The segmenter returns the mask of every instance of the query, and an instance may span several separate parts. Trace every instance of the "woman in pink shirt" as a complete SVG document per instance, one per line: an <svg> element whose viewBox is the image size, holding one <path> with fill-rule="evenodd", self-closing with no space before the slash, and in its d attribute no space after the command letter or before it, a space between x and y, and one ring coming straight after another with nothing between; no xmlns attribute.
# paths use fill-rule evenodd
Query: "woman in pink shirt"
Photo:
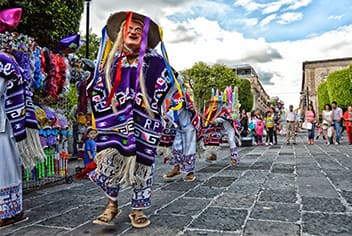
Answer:
<svg viewBox="0 0 352 236"><path fill-rule="evenodd" d="M345 124L347 134L348 138L349 144L352 145L352 105L349 105L346 112L344 113L343 117Z"/></svg>
<svg viewBox="0 0 352 236"><path fill-rule="evenodd" d="M308 130L308 144L314 144L314 132L316 120L315 117L315 112L312 105L310 104L309 104L305 113L305 122L311 123L312 124L312 128Z"/></svg>

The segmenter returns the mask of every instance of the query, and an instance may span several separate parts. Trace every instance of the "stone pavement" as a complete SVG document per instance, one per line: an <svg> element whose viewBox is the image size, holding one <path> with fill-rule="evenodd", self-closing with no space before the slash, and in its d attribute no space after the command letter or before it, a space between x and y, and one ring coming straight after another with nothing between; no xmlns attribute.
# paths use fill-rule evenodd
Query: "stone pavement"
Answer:
<svg viewBox="0 0 352 236"><path fill-rule="evenodd" d="M297 145L285 145L282 136L279 140L282 145L246 147L240 147L241 163L235 167L230 166L230 158L224 146L218 154L219 160L214 164L207 163L203 158L197 160L196 182L185 183L181 179L170 182L163 181L162 175L171 169L158 158L152 197L153 205L144 212L151 217L152 225L143 229L132 228L129 221L131 188L122 189L119 204L123 212L114 222L113 228L93 224L92 220L104 210L107 201L102 192L88 180L76 180L71 184L57 184L53 187L46 187L25 194L23 203L29 220L19 225L0 230L0 235L127 235L153 235L157 236L190 235L226 236L235 235L281 236L286 235L320 235L324 236L335 235L352 235L352 146L348 145L344 136L342 145L325 145L321 139L314 145L306 145L306 134L298 134ZM77 163L71 162L72 167Z"/></svg>

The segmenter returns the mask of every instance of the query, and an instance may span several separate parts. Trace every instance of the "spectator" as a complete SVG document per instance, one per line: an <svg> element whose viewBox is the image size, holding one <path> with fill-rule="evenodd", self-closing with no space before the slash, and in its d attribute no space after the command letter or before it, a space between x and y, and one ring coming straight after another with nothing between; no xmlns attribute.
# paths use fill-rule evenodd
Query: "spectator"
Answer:
<svg viewBox="0 0 352 236"><path fill-rule="evenodd" d="M337 106L337 102L335 101L332 102L333 121L333 125L335 130L336 137L336 141L339 145L340 142L342 130L343 112L343 110L339 107Z"/></svg>
<svg viewBox="0 0 352 236"><path fill-rule="evenodd" d="M313 106L310 104L309 104L305 113L305 122L312 124L312 125L311 129L308 129L308 144L314 144L314 132L316 120L315 119L315 112Z"/></svg>
<svg viewBox="0 0 352 236"><path fill-rule="evenodd" d="M265 125L266 127L268 140L270 145L273 145L273 136L275 124L274 120L273 111L270 109L267 113L265 119Z"/></svg>
<svg viewBox="0 0 352 236"><path fill-rule="evenodd" d="M347 134L348 138L349 144L352 145L352 105L349 105L346 112L345 112L343 116L343 121L344 119Z"/></svg>
<svg viewBox="0 0 352 236"><path fill-rule="evenodd" d="M295 129L296 114L293 110L293 105L289 105L289 111L286 112L285 116L287 124L287 128L286 126L287 132L286 136L287 142L285 143L290 144L290 136L291 136L293 144L296 144Z"/></svg>
<svg viewBox="0 0 352 236"><path fill-rule="evenodd" d="M264 124L263 120L259 119L258 119L256 123L255 130L256 130L257 138L257 143L258 145L262 145L263 143L263 135L265 127Z"/></svg>
<svg viewBox="0 0 352 236"><path fill-rule="evenodd" d="M323 123L322 121L323 127L323 132L328 144L328 146L331 142L330 138L332 137L335 144L337 145L336 138L335 130L333 124L334 118L334 114L332 110L331 109L331 105L329 104L325 104L324 109L322 113Z"/></svg>
<svg viewBox="0 0 352 236"><path fill-rule="evenodd" d="M242 109L240 120L241 127L240 131L241 137L247 137L248 133L248 117L246 112L245 109Z"/></svg>
<svg viewBox="0 0 352 236"><path fill-rule="evenodd" d="M85 166L86 166L91 163L94 159L96 154L96 144L95 139L97 135L97 131L95 129L89 128L87 131L86 136L87 138L85 142L84 153L84 162Z"/></svg>

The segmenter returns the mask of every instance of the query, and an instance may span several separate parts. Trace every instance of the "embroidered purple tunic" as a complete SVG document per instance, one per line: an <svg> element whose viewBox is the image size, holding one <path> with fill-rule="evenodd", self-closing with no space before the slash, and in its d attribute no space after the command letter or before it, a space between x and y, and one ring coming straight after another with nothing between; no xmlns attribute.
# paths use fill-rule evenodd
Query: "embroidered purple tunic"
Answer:
<svg viewBox="0 0 352 236"><path fill-rule="evenodd" d="M105 76L103 73L98 77L93 89L92 98L92 108L96 121L96 126L98 133L96 140L98 152L107 148L115 148L124 156L136 156L136 162L149 166L153 165L156 152L156 148L160 139L162 128L160 113L160 108L163 101L170 89L171 85L163 59L155 50L150 49L146 51L143 63L143 72L145 85L151 109L154 114L154 118L151 118L145 110L139 80L137 73L138 57L133 64L128 63L127 58L122 55L122 64L121 81L115 92L117 114L113 113L112 108L112 104L106 107L106 101L110 91L106 91ZM114 66L111 71L112 85L114 85L117 66L117 59L120 55L117 55L113 64Z"/></svg>

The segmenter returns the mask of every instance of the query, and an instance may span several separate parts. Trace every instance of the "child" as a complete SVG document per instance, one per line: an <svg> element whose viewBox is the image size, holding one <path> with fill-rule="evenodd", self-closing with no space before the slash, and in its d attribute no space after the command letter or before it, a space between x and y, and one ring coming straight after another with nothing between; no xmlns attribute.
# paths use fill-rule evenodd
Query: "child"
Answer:
<svg viewBox="0 0 352 236"><path fill-rule="evenodd" d="M256 124L255 129L257 136L257 143L258 145L262 145L263 143L263 139L264 125L263 121L260 119L258 119Z"/></svg>
<svg viewBox="0 0 352 236"><path fill-rule="evenodd" d="M96 144L95 139L97 135L97 131L95 129L89 128L88 129L86 135L87 136L87 140L85 141L84 154L84 161L85 167L92 162L95 157L96 153Z"/></svg>
<svg viewBox="0 0 352 236"><path fill-rule="evenodd" d="M81 179L85 177L87 173L88 173L96 168L95 162L93 161L96 155L96 144L95 139L97 135L97 131L96 130L92 128L88 128L87 132L86 133L86 139L84 147L84 163L85 167L84 170L77 174L76 178L79 179Z"/></svg>
<svg viewBox="0 0 352 236"><path fill-rule="evenodd" d="M266 115L265 120L265 124L267 132L267 140L269 141L269 145L273 145L274 128L275 125L274 118L273 114L274 115L272 110L269 110ZM267 142L266 144L268 144Z"/></svg>
<svg viewBox="0 0 352 236"><path fill-rule="evenodd" d="M324 140L325 138L323 134L323 131L322 124L320 121L317 125L318 135L317 133L316 139L318 140L320 136L322 136Z"/></svg>
<svg viewBox="0 0 352 236"><path fill-rule="evenodd" d="M249 137L253 137L254 145L258 144L257 143L256 125L256 119L252 118L254 117L252 115L251 121L249 123L248 127L250 131L249 133Z"/></svg>

